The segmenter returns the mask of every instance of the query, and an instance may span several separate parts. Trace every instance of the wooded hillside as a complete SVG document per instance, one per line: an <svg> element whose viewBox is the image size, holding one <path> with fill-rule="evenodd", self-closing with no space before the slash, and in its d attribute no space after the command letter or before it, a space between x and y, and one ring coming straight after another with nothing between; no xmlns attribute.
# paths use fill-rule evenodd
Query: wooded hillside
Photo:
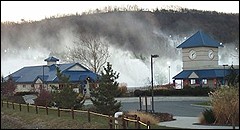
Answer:
<svg viewBox="0 0 240 130"><path fill-rule="evenodd" d="M178 11L170 10L160 10L156 9L155 11L145 11L141 10L131 11L123 11L115 10L104 12L98 11L97 13L65 16L61 17L53 17L38 21L17 23L9 22L1 23L1 55L5 56L10 53L3 53L10 48L17 48L16 51L30 47L33 48L44 48L50 50L54 53L61 51L64 46L72 44L74 38L81 33L90 33L96 35L106 36L112 45L122 49L131 51L141 58L141 54L147 55L151 53L160 52L162 56L170 57L172 53L175 54L174 50L177 45L184 41L184 37L189 37L199 30L202 30L220 42L227 44L231 43L232 44L239 48L239 14L229 14L205 11L182 9ZM172 49L168 48L172 47Z"/></svg>

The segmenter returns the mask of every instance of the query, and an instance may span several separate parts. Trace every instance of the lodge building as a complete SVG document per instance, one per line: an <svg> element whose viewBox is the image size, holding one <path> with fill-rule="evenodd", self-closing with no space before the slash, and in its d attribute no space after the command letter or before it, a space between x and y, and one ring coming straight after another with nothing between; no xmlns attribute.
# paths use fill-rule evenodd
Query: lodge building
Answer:
<svg viewBox="0 0 240 130"><path fill-rule="evenodd" d="M84 90L85 93L89 94L89 86L90 82L95 82L97 79L97 74L89 70L85 67L78 63L57 64L58 59L52 56L44 60L45 61L47 62L47 65L32 66L24 67L6 77L5 80L6 80L10 77L12 78L16 85L15 93L18 92L40 92L40 89L43 88L49 91L52 91L56 89L60 89L64 86L59 81L58 77L57 76L57 67L60 69L61 73L69 77L69 82L76 85L74 90L79 93L79 90Z"/></svg>

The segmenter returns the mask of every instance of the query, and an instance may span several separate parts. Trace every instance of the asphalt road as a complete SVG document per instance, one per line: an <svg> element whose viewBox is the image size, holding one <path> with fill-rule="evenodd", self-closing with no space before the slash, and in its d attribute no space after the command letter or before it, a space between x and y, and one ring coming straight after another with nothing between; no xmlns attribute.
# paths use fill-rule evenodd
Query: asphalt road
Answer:
<svg viewBox="0 0 240 130"><path fill-rule="evenodd" d="M155 112L168 113L173 115L174 116L194 117L198 117L207 107L192 105L199 102L209 101L209 97L182 97L164 96L162 97L154 97L154 110ZM126 97L122 98L116 98L116 100L121 102L122 106L122 111L136 111L140 109L139 98L137 97ZM90 104L92 104L90 100L86 100L85 105ZM149 104L147 110L152 110L151 104L150 106ZM144 105L142 103L142 110L146 110ZM150 102L151 102L151 97L148 97L147 101ZM142 97L142 101L145 101L145 99L146 98Z"/></svg>
<svg viewBox="0 0 240 130"><path fill-rule="evenodd" d="M179 116L194 117L198 117L202 111L203 112L207 107L205 107L193 105L195 103L207 101L209 101L209 98L207 97L154 97L154 110L155 112L168 113L173 114L173 116ZM119 101L121 101L122 105L122 111L135 111L140 109L139 100L140 99L136 97L132 97L130 98L115 98ZM148 105L148 110L150 110L152 109L151 105ZM151 102L151 97L149 97L148 101ZM144 111L146 107L142 106L142 108Z"/></svg>
<svg viewBox="0 0 240 130"><path fill-rule="evenodd" d="M191 104L199 102L200 101L158 101L153 105L155 105L154 110L156 112L166 113L173 114L173 116L180 116L195 117L199 116L199 114L205 110L205 107L195 106L191 105ZM139 110L140 108L139 103L134 102L130 103L124 102L122 104L122 110L125 111L131 111ZM148 106L147 110L152 110L151 106ZM143 106L142 110L146 110L145 106Z"/></svg>

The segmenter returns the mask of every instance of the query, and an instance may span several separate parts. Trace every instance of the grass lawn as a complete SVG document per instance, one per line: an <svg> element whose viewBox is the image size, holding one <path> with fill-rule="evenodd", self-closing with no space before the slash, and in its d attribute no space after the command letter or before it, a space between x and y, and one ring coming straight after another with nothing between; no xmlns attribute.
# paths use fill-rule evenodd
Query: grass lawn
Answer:
<svg viewBox="0 0 240 130"><path fill-rule="evenodd" d="M21 112L19 106L20 105L15 104L13 110L13 106L10 102L9 107L9 108L7 108L7 104L3 104L3 106L1 106L1 129L37 129L35 128L42 129L109 129L109 120L108 118L92 114L90 114L90 122L89 124L88 119L87 112L82 113L76 112L74 114L74 119L72 119L72 117L71 112L67 112L61 111L60 113L60 117L58 117L58 113L57 110L48 109L48 115L46 114L46 110L42 108L38 108L38 114L36 114L36 110L35 107L29 107L29 112L27 111L27 107L22 105L21 108ZM155 125L151 125L151 129L173 129L173 128ZM129 128L134 128L134 123L129 123ZM146 129L146 127L142 125L141 126L142 129ZM118 123L121 124L121 122Z"/></svg>

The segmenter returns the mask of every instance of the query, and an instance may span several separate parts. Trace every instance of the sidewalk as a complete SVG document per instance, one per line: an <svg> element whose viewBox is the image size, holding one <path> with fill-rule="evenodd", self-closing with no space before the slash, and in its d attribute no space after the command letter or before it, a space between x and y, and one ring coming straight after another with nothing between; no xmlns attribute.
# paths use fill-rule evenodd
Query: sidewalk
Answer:
<svg viewBox="0 0 240 130"><path fill-rule="evenodd" d="M158 125L170 127L184 128L193 129L233 129L233 127L231 126L219 126L203 125L198 125L194 123L198 123L199 121L198 122L198 117L187 117L177 116L172 117L177 120L172 121L162 122L161 121ZM239 126L236 126L235 129L239 129Z"/></svg>

